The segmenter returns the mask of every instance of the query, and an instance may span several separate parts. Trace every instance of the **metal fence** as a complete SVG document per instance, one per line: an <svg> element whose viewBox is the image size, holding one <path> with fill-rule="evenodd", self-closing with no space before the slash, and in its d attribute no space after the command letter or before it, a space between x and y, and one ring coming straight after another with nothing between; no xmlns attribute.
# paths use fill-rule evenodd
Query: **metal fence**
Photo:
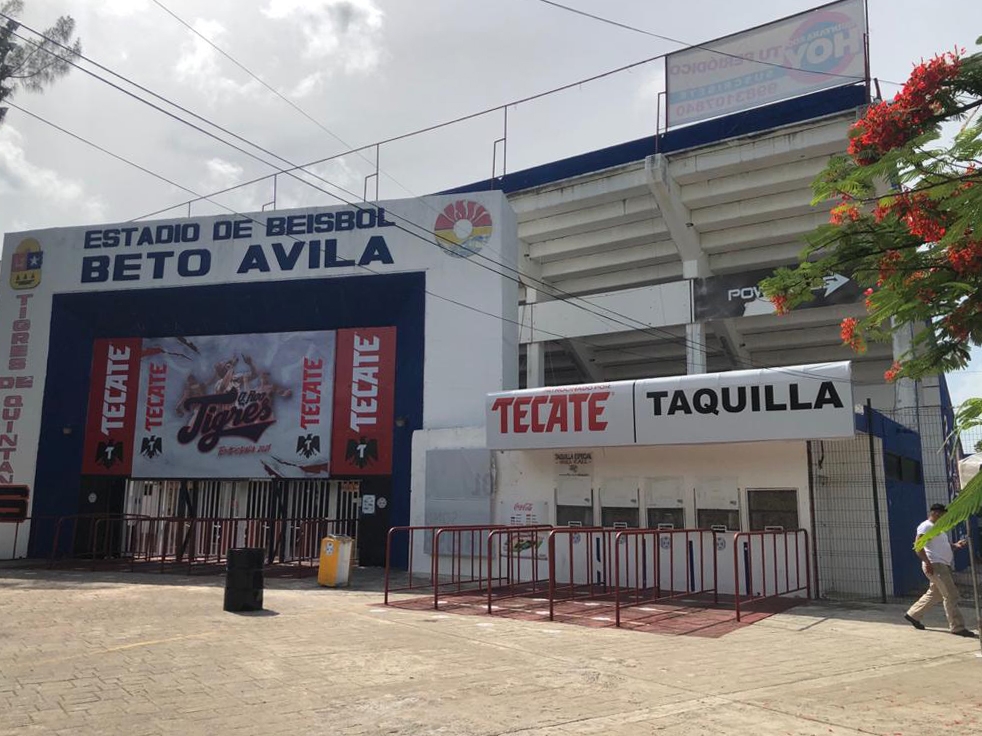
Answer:
<svg viewBox="0 0 982 736"><path fill-rule="evenodd" d="M917 525L926 518L928 507L934 503L948 503L958 490L956 445L951 436L951 417L940 408L925 406L873 412L873 438L865 430L849 440L815 441L809 443L812 506L815 540L813 565L818 596L831 599L904 600L922 594L926 585L912 547ZM973 436L962 437L962 446L969 452ZM964 554L956 558L956 567L968 564Z"/></svg>

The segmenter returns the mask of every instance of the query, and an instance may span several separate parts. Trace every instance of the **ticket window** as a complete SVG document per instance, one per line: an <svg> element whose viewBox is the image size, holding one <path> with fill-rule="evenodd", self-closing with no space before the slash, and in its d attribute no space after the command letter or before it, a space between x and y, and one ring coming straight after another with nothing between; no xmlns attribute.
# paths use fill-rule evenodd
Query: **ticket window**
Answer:
<svg viewBox="0 0 982 736"><path fill-rule="evenodd" d="M740 530L740 518L739 509L697 509L697 527L700 529L710 529L720 532L734 532Z"/></svg>
<svg viewBox="0 0 982 736"><path fill-rule="evenodd" d="M685 529L685 516L683 508L675 507L649 507L647 510L647 527L653 529Z"/></svg>
<svg viewBox="0 0 982 736"><path fill-rule="evenodd" d="M561 476L558 481L556 491L556 525L560 527L565 526L581 526L586 527L594 525L594 516L592 479L587 476Z"/></svg>
<svg viewBox="0 0 982 736"><path fill-rule="evenodd" d="M653 529L685 529L686 518L684 503L683 479L679 477L651 477L644 479L643 488L644 492L643 499L646 506L645 513L645 519L647 527Z"/></svg>
<svg viewBox="0 0 982 736"><path fill-rule="evenodd" d="M639 528L641 519L639 499L639 489L638 478L616 478L605 480L601 487L600 499L601 503L601 523L603 527L624 528Z"/></svg>
<svg viewBox="0 0 982 736"><path fill-rule="evenodd" d="M737 478L715 477L698 478L694 490L697 528L731 532L741 531L740 495Z"/></svg>
<svg viewBox="0 0 982 736"><path fill-rule="evenodd" d="M750 530L754 531L775 530L794 530L799 528L798 501L797 489L768 489L764 490L747 490L748 517Z"/></svg>

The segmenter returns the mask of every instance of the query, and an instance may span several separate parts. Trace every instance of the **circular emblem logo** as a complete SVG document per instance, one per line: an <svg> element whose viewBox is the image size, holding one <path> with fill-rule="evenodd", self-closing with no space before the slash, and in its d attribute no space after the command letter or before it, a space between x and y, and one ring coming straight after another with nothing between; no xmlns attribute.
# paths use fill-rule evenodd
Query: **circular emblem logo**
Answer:
<svg viewBox="0 0 982 736"><path fill-rule="evenodd" d="M716 543L717 550L724 551L727 547L727 543L725 537L718 537Z"/></svg>
<svg viewBox="0 0 982 736"><path fill-rule="evenodd" d="M666 550L671 547L671 541L670 537L665 536L661 536L659 540L659 544L660 548Z"/></svg>
<svg viewBox="0 0 982 736"><path fill-rule="evenodd" d="M492 232L492 217L484 206L471 200L458 200L446 206L437 217L434 227L434 234L438 245L451 255L457 257L469 257L477 253L489 242Z"/></svg>
<svg viewBox="0 0 982 736"><path fill-rule="evenodd" d="M812 15L795 30L786 46L784 64L790 68L787 75L801 82L814 83L821 80L820 74L838 74L844 72L850 65L855 57L863 51L863 39L855 23L848 15L832 11L822 11Z"/></svg>

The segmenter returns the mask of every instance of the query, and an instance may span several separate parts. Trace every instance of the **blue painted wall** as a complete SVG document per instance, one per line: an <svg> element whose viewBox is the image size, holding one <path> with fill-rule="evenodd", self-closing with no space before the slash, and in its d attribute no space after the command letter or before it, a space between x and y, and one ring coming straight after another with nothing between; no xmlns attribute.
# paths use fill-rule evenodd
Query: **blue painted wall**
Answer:
<svg viewBox="0 0 982 736"><path fill-rule="evenodd" d="M539 186L641 160L658 152L666 154L713 143L726 139L805 121L855 108L868 103L864 84L823 91L759 108L735 114L571 157L539 166L451 189L441 193L461 193L499 189L508 193Z"/></svg>
<svg viewBox="0 0 982 736"><path fill-rule="evenodd" d="M886 477L887 514L890 543L889 556L893 573L893 595L902 596L924 592L925 580L920 568L920 563L912 548L917 525L926 518L926 494L922 473L920 482L906 482L899 479L887 477L885 468L882 464L877 468L878 480ZM920 434L874 411L872 424L874 436L881 438L884 452L921 462L922 454ZM857 418L857 429L866 433L866 417L860 414Z"/></svg>
<svg viewBox="0 0 982 736"><path fill-rule="evenodd" d="M390 524L408 525L412 432L423 425L423 386L425 275L423 273L218 285L211 286L55 295L53 305L49 352L32 514L57 516L78 513L83 443L94 339L102 337L153 337L300 331L394 325L397 329L395 416L407 419L404 427L395 427ZM46 557L51 548L53 528L49 523L33 527L29 553ZM400 554L395 561L405 563Z"/></svg>

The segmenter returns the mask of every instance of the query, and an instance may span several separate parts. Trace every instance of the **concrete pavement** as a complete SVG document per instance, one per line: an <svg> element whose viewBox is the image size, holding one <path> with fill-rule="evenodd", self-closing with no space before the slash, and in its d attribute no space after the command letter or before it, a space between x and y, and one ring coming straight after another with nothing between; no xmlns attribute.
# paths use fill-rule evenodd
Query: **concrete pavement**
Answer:
<svg viewBox="0 0 982 736"><path fill-rule="evenodd" d="M982 732L982 666L977 643L945 634L940 609L927 619L936 629L920 633L901 621L903 606L801 606L715 639L384 608L372 577L352 591L318 589L313 581L267 580L265 615L235 615L222 612L222 578L143 574L73 572L0 568L0 734L331 734L478 734L482 736L604 734L969 734Z"/></svg>

